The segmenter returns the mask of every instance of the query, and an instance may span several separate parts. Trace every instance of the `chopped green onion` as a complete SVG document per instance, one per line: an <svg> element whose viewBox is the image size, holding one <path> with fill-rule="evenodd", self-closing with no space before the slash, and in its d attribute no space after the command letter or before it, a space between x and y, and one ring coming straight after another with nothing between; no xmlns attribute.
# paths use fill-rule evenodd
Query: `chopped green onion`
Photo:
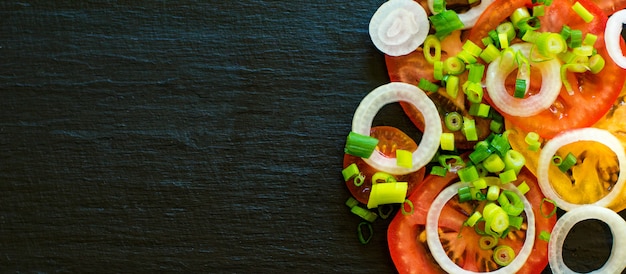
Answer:
<svg viewBox="0 0 626 274"><path fill-rule="evenodd" d="M363 244L367 244L372 239L373 233L373 229L371 224L367 222L361 222L357 227L357 235L360 243ZM362 226L365 226L368 230L366 234L365 234L363 230ZM367 235L367 237L364 236Z"/></svg>
<svg viewBox="0 0 626 274"><path fill-rule="evenodd" d="M490 63L498 57L500 56L500 50L498 50L498 48L492 44L490 44L486 46L486 48L481 52L482 53L478 56L487 63Z"/></svg>
<svg viewBox="0 0 626 274"><path fill-rule="evenodd" d="M346 206L350 208L351 208L358 205L359 203L355 198L351 197L349 197L345 203Z"/></svg>
<svg viewBox="0 0 626 274"><path fill-rule="evenodd" d="M551 233L545 230L542 230L539 235L539 239L543 240L544 241L549 242L551 234Z"/></svg>
<svg viewBox="0 0 626 274"><path fill-rule="evenodd" d="M460 81L458 77L453 75L447 75L447 78L445 82L446 88L446 93L452 97L452 98L456 98L458 94L459 87L459 83Z"/></svg>
<svg viewBox="0 0 626 274"><path fill-rule="evenodd" d="M554 156L553 156L551 160L552 160L552 164L553 164L558 167L562 162L562 157L561 157L557 155L556 155Z"/></svg>
<svg viewBox="0 0 626 274"><path fill-rule="evenodd" d="M473 227L474 227L475 232L479 235L488 235L486 232L486 221L483 219L485 218L480 218L475 224ZM484 226L485 227L481 228L480 224L482 223Z"/></svg>
<svg viewBox="0 0 626 274"><path fill-rule="evenodd" d="M533 30L527 30L521 38L522 40L526 42L535 43L540 34L540 33L537 32Z"/></svg>
<svg viewBox="0 0 626 274"><path fill-rule="evenodd" d="M522 79L516 79L515 86L514 97L517 98L523 98L525 97L526 89L527 85L526 80Z"/></svg>
<svg viewBox="0 0 626 274"><path fill-rule="evenodd" d="M567 77L567 72L570 71L577 73L581 73L587 71L589 68L586 66L581 64L573 63L571 64L565 64L561 66L560 71L561 80L569 95L574 95L574 91Z"/></svg>
<svg viewBox="0 0 626 274"><path fill-rule="evenodd" d="M435 61L440 61L441 59L441 43L439 39L434 35L428 35L425 40L423 46L423 53L425 58L428 62L430 64L434 64Z"/></svg>
<svg viewBox="0 0 626 274"><path fill-rule="evenodd" d="M504 156L511 148L507 137L506 137L502 134L497 134L496 136L495 134L489 144L490 144L491 147L495 149L495 150L499 155Z"/></svg>
<svg viewBox="0 0 626 274"><path fill-rule="evenodd" d="M484 178L480 178L472 182L472 185L477 189L483 189L487 188L487 183L485 179Z"/></svg>
<svg viewBox="0 0 626 274"><path fill-rule="evenodd" d="M465 89L465 93L467 96L467 98L470 102L475 103L480 103L482 100L484 92L483 91L482 85L478 82L471 82L470 81L466 82L467 85Z"/></svg>
<svg viewBox="0 0 626 274"><path fill-rule="evenodd" d="M355 178L354 176L353 184L358 187L362 186L365 180L365 175L363 173L359 173Z"/></svg>
<svg viewBox="0 0 626 274"><path fill-rule="evenodd" d="M506 153L503 160L504 160L505 164L505 170L514 170L516 174L520 174L519 173L521 169L525 165L526 161L524 156L519 152L515 150L511 149L506 152Z"/></svg>
<svg viewBox="0 0 626 274"><path fill-rule="evenodd" d="M447 170L446 167L440 166L436 165L438 166L433 166L431 169L430 174L435 175L442 177L446 175L447 174Z"/></svg>
<svg viewBox="0 0 626 274"><path fill-rule="evenodd" d="M569 26L565 25L563 25L561 30L559 34L561 35L564 40L568 40L570 38L572 30Z"/></svg>
<svg viewBox="0 0 626 274"><path fill-rule="evenodd" d="M493 152L492 149L487 142L483 141L477 143L475 147L473 152L471 152L469 156L468 156L473 163L479 163L483 161L489 157Z"/></svg>
<svg viewBox="0 0 626 274"><path fill-rule="evenodd" d="M567 46L566 42L561 35L554 33L547 32L539 35L535 43L540 54L546 57L553 57L557 54L561 53L567 50Z"/></svg>
<svg viewBox="0 0 626 274"><path fill-rule="evenodd" d="M445 0L434 0L433 3L433 13L435 13L435 14L443 12L446 8L446 4Z"/></svg>
<svg viewBox="0 0 626 274"><path fill-rule="evenodd" d="M489 229L498 234L500 234L506 230L509 226L509 217L505 211L500 207L491 202L490 204L486 205L483 211L483 216L486 222L485 231L487 232ZM491 205L495 206L491 210L487 207Z"/></svg>
<svg viewBox="0 0 626 274"><path fill-rule="evenodd" d="M594 18L594 15L592 14L583 6L577 1L572 7L573 10L587 23L591 22Z"/></svg>
<svg viewBox="0 0 626 274"><path fill-rule="evenodd" d="M413 214L414 210L414 206L411 200L407 199L406 198L401 207L401 211L403 215L409 215ZM409 210L407 211L405 207L407 205L409 206Z"/></svg>
<svg viewBox="0 0 626 274"><path fill-rule="evenodd" d="M555 201L547 198L543 198L542 201L542 203L540 205L540 211L543 217L548 218L550 218L556 214L557 210L557 206ZM553 208L550 212L551 213L545 213L544 209L543 208L545 203L549 203L552 204Z"/></svg>
<svg viewBox="0 0 626 274"><path fill-rule="evenodd" d="M350 132L347 138L346 144L344 149L344 153L364 158L369 158L375 149L378 143L378 139L374 138L374 137L362 135L358 133L354 132Z"/></svg>
<svg viewBox="0 0 626 274"><path fill-rule="evenodd" d="M397 182L396 178L392 175L388 173L380 171L374 174L371 179L372 183L373 184L382 183L386 183Z"/></svg>
<svg viewBox="0 0 626 274"><path fill-rule="evenodd" d="M492 30L488 32L488 37L493 40L494 46L501 48L497 31L496 30Z"/></svg>
<svg viewBox="0 0 626 274"><path fill-rule="evenodd" d="M377 219L378 215L375 213L371 211L366 209L359 206L355 206L351 208L351 212L356 215L369 222L373 222Z"/></svg>
<svg viewBox="0 0 626 274"><path fill-rule="evenodd" d="M486 170L490 172L495 173L502 171L505 167L505 165L501 158L496 154L492 154L486 159L482 162Z"/></svg>
<svg viewBox="0 0 626 274"><path fill-rule="evenodd" d="M409 168L412 167L413 163L413 156L412 158L413 153L411 151L400 149L396 149L396 161L398 166Z"/></svg>
<svg viewBox="0 0 626 274"><path fill-rule="evenodd" d="M463 203L472 200L472 197L469 185L458 189L458 198L460 203Z"/></svg>
<svg viewBox="0 0 626 274"><path fill-rule="evenodd" d="M440 139L440 146L442 150L453 151L454 151L455 147L455 141L454 134L452 133L442 133Z"/></svg>
<svg viewBox="0 0 626 274"><path fill-rule="evenodd" d="M498 238L491 235L484 235L486 236L481 236L479 239L479 247L484 250L489 250L493 248L497 245L498 241Z"/></svg>
<svg viewBox="0 0 626 274"><path fill-rule="evenodd" d="M537 6L533 6L533 17L539 17L545 15L545 6L543 5L535 5Z"/></svg>
<svg viewBox="0 0 626 274"><path fill-rule="evenodd" d="M504 49L509 47L509 41L506 33L498 33L498 40L500 44L500 48Z"/></svg>
<svg viewBox="0 0 626 274"><path fill-rule="evenodd" d="M599 54L594 54L596 55L592 55L589 59L589 68L591 72L591 73L596 74L600 72L604 67L605 65L605 61L603 57Z"/></svg>
<svg viewBox="0 0 626 274"><path fill-rule="evenodd" d="M463 126L462 131L468 141L477 141L478 139L477 131L475 124L475 120L467 118L468 117L463 117ZM482 92L482 87L481 90Z"/></svg>
<svg viewBox="0 0 626 274"><path fill-rule="evenodd" d="M497 200L500 195L500 187L497 185L492 185L488 187L486 198L490 201L493 201Z"/></svg>
<svg viewBox="0 0 626 274"><path fill-rule="evenodd" d="M475 166L469 166L458 170L457 173L459 177L459 179L463 182L472 182L478 179L479 175L477 170Z"/></svg>
<svg viewBox="0 0 626 274"><path fill-rule="evenodd" d="M474 187L470 187L470 192L473 200L482 201L483 201L487 198L486 197L482 192L481 190Z"/></svg>
<svg viewBox="0 0 626 274"><path fill-rule="evenodd" d="M572 52L578 56L585 56L587 57L593 55L594 50L593 46L587 45L580 45L582 46L572 49Z"/></svg>
<svg viewBox="0 0 626 274"><path fill-rule="evenodd" d="M595 35L591 33L587 33L583 41L583 45L587 45L592 46L594 45L598 38L597 35Z"/></svg>
<svg viewBox="0 0 626 274"><path fill-rule="evenodd" d="M438 161L440 165L445 167L449 170L451 170L453 165L456 167L460 167L465 166L465 164L463 160L460 156L454 155L441 155L438 157ZM454 160L454 163L448 163L448 160Z"/></svg>
<svg viewBox="0 0 626 274"><path fill-rule="evenodd" d="M582 45L582 31L580 30L571 30L569 40L568 46L571 48L574 48L578 47Z"/></svg>
<svg viewBox="0 0 626 274"><path fill-rule="evenodd" d="M527 181L524 181L518 185L517 188L520 192L523 196L524 195L530 191L530 187L529 186L526 182Z"/></svg>
<svg viewBox="0 0 626 274"><path fill-rule="evenodd" d="M452 33L453 31L461 29L465 26L464 25L455 11L451 10L445 10L440 13L430 16L429 18L436 32L435 33L436 37L440 40Z"/></svg>
<svg viewBox="0 0 626 274"><path fill-rule="evenodd" d="M515 192L508 190L504 190L497 199L499 204L508 215L513 216L517 216L522 213L524 209L524 205L521 199Z"/></svg>
<svg viewBox="0 0 626 274"><path fill-rule="evenodd" d="M517 8L510 17L511 21L513 25L517 25L522 19L531 17L530 16L530 14L527 8L523 7L519 7L521 8Z"/></svg>
<svg viewBox="0 0 626 274"><path fill-rule="evenodd" d="M502 266L506 266L511 263L514 259L515 257L515 253L513 249L509 246L505 245L500 245L494 249L493 256L494 261L499 265Z"/></svg>
<svg viewBox="0 0 626 274"><path fill-rule="evenodd" d="M444 63L441 61L435 61L433 65L434 67L433 72L434 70L434 79L437 80L442 80L444 76Z"/></svg>
<svg viewBox="0 0 626 274"><path fill-rule="evenodd" d="M439 86L435 84L424 78L421 78L418 84L418 88L428 92L435 92L438 90Z"/></svg>
<svg viewBox="0 0 626 274"><path fill-rule="evenodd" d="M484 74L485 68L485 66L481 64L475 63L477 64L470 64L468 67L469 72L468 77L468 81L472 82L479 83L481 82Z"/></svg>
<svg viewBox="0 0 626 274"><path fill-rule="evenodd" d="M465 222L464 224L471 227L474 227L477 222L482 218L482 214L478 211L475 211Z"/></svg>
<svg viewBox="0 0 626 274"><path fill-rule="evenodd" d="M490 112L490 106L486 104L481 103L479 104L478 105L478 109L476 115L476 116L485 118L489 116Z"/></svg>
<svg viewBox="0 0 626 274"><path fill-rule="evenodd" d="M571 152L567 154L567 155L558 166L559 170L561 170L561 172L567 172L572 166L576 164L577 160L577 159Z"/></svg>
<svg viewBox="0 0 626 274"><path fill-rule="evenodd" d="M342 170L342 174L345 182L356 176L360 173L360 172L356 163L353 163L351 164Z"/></svg>
<svg viewBox="0 0 626 274"><path fill-rule="evenodd" d="M457 131L463 128L463 116L457 112L450 112L445 115L444 122L447 129L451 131Z"/></svg>
<svg viewBox="0 0 626 274"><path fill-rule="evenodd" d="M497 133L501 133L503 128L504 128L504 124L503 123L496 120L491 120L490 123L490 130L493 132Z"/></svg>
<svg viewBox="0 0 626 274"><path fill-rule="evenodd" d="M514 26L511 22L505 22L503 23L502 23L496 27L496 31L500 34L502 33L506 34L507 38L507 43L512 41L515 37L516 35L515 31Z"/></svg>
<svg viewBox="0 0 626 274"><path fill-rule="evenodd" d="M462 49L466 51L470 54L475 57L478 57L482 51L482 49L477 45L470 40L468 39L464 44L462 47Z"/></svg>
<svg viewBox="0 0 626 274"><path fill-rule="evenodd" d="M519 30L519 34L520 34L522 38L527 32L531 31L535 31L539 29L541 25L541 24L540 20L536 17L529 17L521 20L515 25Z"/></svg>
<svg viewBox="0 0 626 274"><path fill-rule="evenodd" d="M468 64L472 64L477 62L477 59L471 54L467 51L463 50L457 54L457 57L464 61L464 62Z"/></svg>
<svg viewBox="0 0 626 274"><path fill-rule="evenodd" d="M549 6L552 4L553 0L544 0L544 5Z"/></svg>
<svg viewBox="0 0 626 274"><path fill-rule="evenodd" d="M393 206L389 204L384 204L386 205L382 205L377 208L379 217L384 220L388 218L393 212L394 208Z"/></svg>
<svg viewBox="0 0 626 274"><path fill-rule="evenodd" d="M515 228L519 230L521 227L523 223L524 218L520 216L513 216L509 215L509 222L510 226Z"/></svg>
<svg viewBox="0 0 626 274"><path fill-rule="evenodd" d="M458 75L464 72L466 68L464 61L457 57L453 56L446 59L443 64L443 70L449 74L454 75Z"/></svg>
<svg viewBox="0 0 626 274"><path fill-rule="evenodd" d="M541 142L539 142L539 140L540 136L535 132L529 132L525 137L525 141L528 145L528 150L532 151L536 151L540 148Z"/></svg>
<svg viewBox="0 0 626 274"><path fill-rule="evenodd" d="M509 183L514 181L517 180L517 174L515 170L513 169L509 169L505 171L500 173L499 176L500 179L503 184Z"/></svg>
<svg viewBox="0 0 626 274"><path fill-rule="evenodd" d="M492 45L495 42L489 37L485 37L482 39L481 40L484 46Z"/></svg>

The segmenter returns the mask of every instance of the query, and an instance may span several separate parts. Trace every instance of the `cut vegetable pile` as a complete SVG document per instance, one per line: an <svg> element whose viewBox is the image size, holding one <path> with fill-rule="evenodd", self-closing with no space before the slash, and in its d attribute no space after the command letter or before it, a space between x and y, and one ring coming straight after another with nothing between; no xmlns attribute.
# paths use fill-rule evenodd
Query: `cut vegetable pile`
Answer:
<svg viewBox="0 0 626 274"><path fill-rule="evenodd" d="M626 89L623 84L626 77L626 49L621 34L626 18L626 1L554 0L491 0L447 3L442 0L390 0L380 6L370 21L369 33L373 43L385 56L390 82L366 94L354 114L351 133L347 134L342 175L352 196L345 202L351 212L363 219L356 229L360 241L366 245L374 233L371 224L379 218L392 218L387 233L389 252L399 273L539 273L549 264L554 273L572 273L562 257L562 248L569 229L582 220L595 219L608 224L614 240L609 260L597 270L601 273L619 273L626 268L624 246L626 223L616 212L626 209ZM422 134L410 137L395 127L371 125L380 108L391 103L400 103L405 113Z"/></svg>

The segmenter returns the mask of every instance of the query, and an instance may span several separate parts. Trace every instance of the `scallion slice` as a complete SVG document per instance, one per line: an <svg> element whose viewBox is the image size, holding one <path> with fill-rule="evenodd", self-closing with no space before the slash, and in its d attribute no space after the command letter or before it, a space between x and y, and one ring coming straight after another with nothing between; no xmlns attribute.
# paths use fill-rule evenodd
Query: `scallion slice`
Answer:
<svg viewBox="0 0 626 274"><path fill-rule="evenodd" d="M369 158L372 154L376 147L378 143L378 139L370 136L366 136L353 131L349 133L347 138L346 143L344 150L345 153L359 157L365 158Z"/></svg>
<svg viewBox="0 0 626 274"><path fill-rule="evenodd" d="M510 264L515 258L515 253L513 249L509 246L505 245L500 245L494 249L493 256L493 258L496 263L501 266L506 266Z"/></svg>
<svg viewBox="0 0 626 274"><path fill-rule="evenodd" d="M586 23L590 23L594 18L594 15L590 12L581 4L577 1L572 7L572 8Z"/></svg>
<svg viewBox="0 0 626 274"><path fill-rule="evenodd" d="M363 244L367 244L372 239L373 233L373 229L371 224L367 222L361 222L357 227L357 235L360 243ZM364 232L363 227L367 228L367 232Z"/></svg>
<svg viewBox="0 0 626 274"><path fill-rule="evenodd" d="M444 122L447 129L451 131L457 131L461 129L462 129L463 123L463 116L457 112L450 112L445 115Z"/></svg>

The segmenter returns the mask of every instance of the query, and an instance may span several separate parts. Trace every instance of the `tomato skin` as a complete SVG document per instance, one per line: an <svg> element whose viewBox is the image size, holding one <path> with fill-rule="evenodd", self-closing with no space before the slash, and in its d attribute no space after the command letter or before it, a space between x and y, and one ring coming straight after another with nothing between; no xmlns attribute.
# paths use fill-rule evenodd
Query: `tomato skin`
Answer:
<svg viewBox="0 0 626 274"><path fill-rule="evenodd" d="M619 93L626 77L626 71L617 66L607 53L604 43L604 29L606 25L607 17L600 8L588 0L556 0L545 9L545 15L541 17L541 31L560 32L564 24L574 29L582 30L583 36L590 32L598 37L595 47L606 62L604 69L596 75L590 72L580 73L567 79L576 80L572 84L574 88L574 95L569 95L564 86L557 99L550 108L530 117L520 117L503 114L506 119L527 132L535 132L545 138L551 138L562 131L574 128L580 128L590 126L600 119L609 109ZM479 19L476 26L470 32L469 39L478 44L489 30L495 29L497 25L508 17L516 8L532 6L531 0L496 0L483 14ZM570 8L575 2L579 2L595 16L591 23L586 23ZM485 96L486 101L490 102L489 96ZM497 109L502 113L502 109Z"/></svg>
<svg viewBox="0 0 626 274"><path fill-rule="evenodd" d="M457 173L447 173L444 177L429 175L409 197L414 206L414 212L410 215L397 214L389 225L388 232L388 244L392 259L399 273L445 273L438 265L427 250L427 245L420 242L419 235L426 223L426 218L430 205L441 191L449 185L458 181ZM541 231L551 231L556 221L556 215L549 218L543 217L539 210L543 197L535 177L528 170L523 169L515 183L515 185L524 181L529 185L531 190L525 195L532 205L536 223L536 232L533 250L525 265L518 273L541 273L548 263L547 250L548 243L538 238ZM469 255L464 258L465 266L472 269L476 267L477 263L468 260L474 256ZM440 218L440 225L442 225L441 218L448 219L459 219L456 216L452 217L444 209ZM482 251L476 251L477 246L467 248L475 251L468 250L468 254L477 254Z"/></svg>
<svg viewBox="0 0 626 274"><path fill-rule="evenodd" d="M622 0L593 0L593 1L605 14L605 15L609 16L618 11L626 8L626 1Z"/></svg>

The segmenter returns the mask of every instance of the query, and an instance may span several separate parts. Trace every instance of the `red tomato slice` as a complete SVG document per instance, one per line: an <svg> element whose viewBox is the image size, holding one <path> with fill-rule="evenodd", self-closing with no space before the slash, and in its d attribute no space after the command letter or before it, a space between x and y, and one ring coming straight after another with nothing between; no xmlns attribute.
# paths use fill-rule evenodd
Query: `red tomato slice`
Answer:
<svg viewBox="0 0 626 274"><path fill-rule="evenodd" d="M458 181L456 173L449 173L444 177L429 175L415 190L409 197L414 206L414 212L410 215L397 214L392 221L388 229L388 244L391 256L399 273L444 273L428 251L428 247L425 241L425 226L427 213L431 204L440 192L449 185ZM485 272L487 268L492 268L493 264L487 262L491 260L492 250L482 250L478 245L478 236L473 229L467 227L460 232L462 237L458 237L460 229L473 210L469 203L460 204L453 198L444 208L440 217L439 225L443 232L440 237L448 241L443 245L448 254L452 254L451 259L465 269ZM540 211L540 206L544 197L540 190L535 177L528 170L523 169L514 185L525 181L530 187L530 191L525 195L532 205L536 223L536 234L533 250L525 265L518 273L539 273L548 265L547 248L547 242L539 239L539 232L544 231L551 231L556 221L556 215L546 219ZM508 238L500 239L499 243L506 244L518 250L523 244L525 235L519 231L515 239Z"/></svg>
<svg viewBox="0 0 626 274"><path fill-rule="evenodd" d="M618 11L626 8L626 1L622 0L592 0L608 17L617 11Z"/></svg>
<svg viewBox="0 0 626 274"><path fill-rule="evenodd" d="M377 138L379 142L376 149L388 157L395 157L395 153L397 149L402 149L412 151L417 150L417 145L413 139L395 127L385 126L378 126L371 129L370 136ZM364 204L368 203L372 183L370 178L378 171L365 162L362 158L347 154L344 154L343 169L353 163L356 163L359 170L366 178L361 186L356 186L353 180L348 180L346 184L352 195L360 202ZM423 180L425 173L425 169L423 168L415 172L404 175L394 176L398 182L408 182L408 187L407 194L411 192Z"/></svg>
<svg viewBox="0 0 626 274"><path fill-rule="evenodd" d="M583 33L583 37L588 33L596 34L598 38L595 46L606 62L604 69L596 75L590 72L580 73L573 77L569 77L571 83L575 90L574 95L569 95L563 86L558 98L549 109L531 117L520 117L503 114L505 118L524 130L528 132L533 131L545 138L550 138L564 130L591 126L607 112L619 94L626 75L626 71L618 67L609 56L604 45L604 33L607 17L600 8L588 0L555 0L550 6L546 7L544 16L540 17L541 23L541 31L560 32L564 24L574 29L580 29ZM481 39L487 36L487 32L494 29L517 8L533 5L530 0L496 0L486 10L470 33L469 38L476 43L480 43ZM580 3L595 16L592 22L586 24L571 8L576 1ZM535 76L532 81L538 82L541 80ZM489 101L488 95L484 97Z"/></svg>

